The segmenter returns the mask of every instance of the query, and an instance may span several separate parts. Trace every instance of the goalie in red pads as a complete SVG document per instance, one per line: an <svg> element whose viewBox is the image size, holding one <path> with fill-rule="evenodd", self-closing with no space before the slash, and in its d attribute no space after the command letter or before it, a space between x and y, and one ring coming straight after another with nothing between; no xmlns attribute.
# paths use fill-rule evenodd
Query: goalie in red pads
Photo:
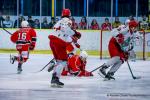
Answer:
<svg viewBox="0 0 150 100"><path fill-rule="evenodd" d="M10 38L13 43L16 43L16 48L18 52L18 56L11 56L11 58L10 59L12 64L16 61L18 61L18 70L17 68L18 73L21 73L22 71L22 64L27 61L27 60L29 57L29 52L30 50L34 50L36 43L36 33L34 29L29 27L29 23L26 21L22 21L21 26L23 28L21 28L12 34Z"/></svg>

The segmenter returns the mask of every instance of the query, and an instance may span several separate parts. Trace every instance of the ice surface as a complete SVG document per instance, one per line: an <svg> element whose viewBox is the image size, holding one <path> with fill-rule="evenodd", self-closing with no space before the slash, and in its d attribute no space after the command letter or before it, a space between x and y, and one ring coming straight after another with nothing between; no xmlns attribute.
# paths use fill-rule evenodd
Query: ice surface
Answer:
<svg viewBox="0 0 150 100"><path fill-rule="evenodd" d="M30 59L23 66L23 73L18 75L19 74L16 74L17 67L17 63L13 64L9 64L9 54L0 54L0 100L150 100L150 61L143 61L137 60L139 61L133 62L129 61L130 64L132 69L135 76L139 76L143 77L141 79L133 80L130 73L126 62L121 67L116 73L115 76L116 80L114 81L103 81L103 77L102 79L97 73L97 72L98 71L94 72L94 77L75 77L69 76L60 78L62 79L60 80L66 84L63 88L51 88L50 86L51 74L53 73L48 73L46 67L42 72L36 73L34 72L38 71L52 59L52 55L30 55ZM89 57L87 63L87 70L91 71L92 70L107 61L107 59L103 60L101 60L97 57Z"/></svg>

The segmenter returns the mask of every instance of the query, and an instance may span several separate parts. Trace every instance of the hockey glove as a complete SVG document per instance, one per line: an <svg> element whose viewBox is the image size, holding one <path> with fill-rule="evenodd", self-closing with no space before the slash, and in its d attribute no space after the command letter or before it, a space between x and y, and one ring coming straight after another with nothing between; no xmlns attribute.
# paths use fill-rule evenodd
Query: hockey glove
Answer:
<svg viewBox="0 0 150 100"><path fill-rule="evenodd" d="M30 45L29 48L29 50L34 50L35 45L34 47L34 45Z"/></svg>

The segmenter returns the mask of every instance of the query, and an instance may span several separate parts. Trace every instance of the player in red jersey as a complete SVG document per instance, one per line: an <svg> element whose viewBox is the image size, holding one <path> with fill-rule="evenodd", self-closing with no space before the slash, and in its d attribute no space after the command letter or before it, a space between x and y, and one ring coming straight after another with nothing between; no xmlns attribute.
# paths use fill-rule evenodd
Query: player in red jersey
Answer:
<svg viewBox="0 0 150 100"><path fill-rule="evenodd" d="M18 61L18 70L17 68L18 73L21 73L22 71L22 64L27 61L27 60L29 57L29 52L30 50L34 50L36 43L36 33L34 29L29 27L29 23L26 21L22 21L21 26L23 28L21 28L12 34L10 38L13 43L16 43L16 48L18 52L18 56L11 56L11 62L13 65L14 61Z"/></svg>
<svg viewBox="0 0 150 100"><path fill-rule="evenodd" d="M72 55L72 56L68 58L68 63L66 67L66 69L65 67L62 73L63 76L72 75L81 77L82 76L89 77L87 76L92 76L94 75L90 72L89 72L86 70L85 69L87 61L86 62L88 55L86 51L81 51L80 55Z"/></svg>

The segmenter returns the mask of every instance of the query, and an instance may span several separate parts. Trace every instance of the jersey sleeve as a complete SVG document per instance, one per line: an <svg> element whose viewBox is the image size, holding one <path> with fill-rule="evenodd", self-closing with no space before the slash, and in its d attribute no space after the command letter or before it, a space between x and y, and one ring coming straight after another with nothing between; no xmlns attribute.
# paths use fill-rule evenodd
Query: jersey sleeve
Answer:
<svg viewBox="0 0 150 100"><path fill-rule="evenodd" d="M37 38L36 33L34 29L30 29L31 39L30 51L31 49L32 51L35 47Z"/></svg>
<svg viewBox="0 0 150 100"><path fill-rule="evenodd" d="M18 39L18 31L15 32L11 35L10 40L14 43L16 43Z"/></svg>

